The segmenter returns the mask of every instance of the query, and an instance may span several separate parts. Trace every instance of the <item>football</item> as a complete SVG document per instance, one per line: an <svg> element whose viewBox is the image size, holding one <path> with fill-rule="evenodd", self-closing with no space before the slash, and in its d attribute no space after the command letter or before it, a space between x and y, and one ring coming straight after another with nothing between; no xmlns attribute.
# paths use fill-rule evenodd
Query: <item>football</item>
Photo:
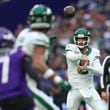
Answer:
<svg viewBox="0 0 110 110"><path fill-rule="evenodd" d="M88 61L82 60L80 60L80 64L78 65L83 66L84 66L88 65L89 67L89 59Z"/></svg>
<svg viewBox="0 0 110 110"><path fill-rule="evenodd" d="M72 6L68 6L64 7L64 16L68 18L73 18L75 14L75 8Z"/></svg>

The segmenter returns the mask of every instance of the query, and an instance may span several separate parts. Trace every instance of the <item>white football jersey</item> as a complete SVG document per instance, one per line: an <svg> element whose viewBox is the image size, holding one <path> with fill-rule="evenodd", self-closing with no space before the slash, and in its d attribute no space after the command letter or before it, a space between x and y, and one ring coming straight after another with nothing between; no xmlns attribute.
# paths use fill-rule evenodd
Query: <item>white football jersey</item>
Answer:
<svg viewBox="0 0 110 110"><path fill-rule="evenodd" d="M25 29L22 31L20 33L17 38L15 45L15 48L20 48L18 47L25 48L32 56L33 51L35 46L42 46L46 48L44 56L44 60L46 61L48 57L50 42L49 38L44 34L40 32L32 31L28 28L26 29ZM47 95L36 87L37 85L36 86L36 81L35 81L27 74L26 78L28 85L29 88L31 92L42 99L44 103L46 103L55 110L59 110L59 108L52 102ZM38 109L45 110L49 108L44 106L46 105L44 104L40 101L39 100L39 99L34 97L35 108L35 110L37 105ZM49 102L46 102L47 101Z"/></svg>
<svg viewBox="0 0 110 110"><path fill-rule="evenodd" d="M84 74L80 74L77 72L77 68L80 62L80 57L81 59L82 54L80 50L76 45L72 44L68 44L65 49L65 53L68 67L68 79L70 83L74 89L79 89L91 86L93 86L93 76L94 74L98 75L102 75L102 67L100 63L99 57L100 55L99 50L98 50L94 48L88 48L88 50L86 54L88 56L89 64L88 68L87 69Z"/></svg>
<svg viewBox="0 0 110 110"><path fill-rule="evenodd" d="M33 51L35 46L40 46L38 45L46 47L46 50L44 58L45 56L45 60L47 60L49 51L50 42L48 37L44 34L40 32L32 31L30 30L32 29L27 28L22 31L20 33L17 38L16 42L15 43L15 47L22 47L26 48L26 49L29 53L29 54L33 55L32 54Z"/></svg>

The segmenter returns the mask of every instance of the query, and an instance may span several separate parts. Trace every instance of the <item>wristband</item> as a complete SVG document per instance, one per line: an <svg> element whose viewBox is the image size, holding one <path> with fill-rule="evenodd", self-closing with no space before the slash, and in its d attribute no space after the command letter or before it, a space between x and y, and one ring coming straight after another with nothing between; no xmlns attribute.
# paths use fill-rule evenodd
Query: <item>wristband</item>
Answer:
<svg viewBox="0 0 110 110"><path fill-rule="evenodd" d="M49 68L50 69L46 69L48 70L44 73L43 77L47 79L52 76L54 75L54 71L53 70Z"/></svg>

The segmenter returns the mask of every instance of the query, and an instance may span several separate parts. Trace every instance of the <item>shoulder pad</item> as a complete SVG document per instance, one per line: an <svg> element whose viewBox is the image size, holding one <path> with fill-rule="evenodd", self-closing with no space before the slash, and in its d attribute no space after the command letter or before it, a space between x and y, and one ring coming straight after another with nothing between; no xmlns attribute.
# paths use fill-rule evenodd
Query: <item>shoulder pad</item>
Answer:
<svg viewBox="0 0 110 110"><path fill-rule="evenodd" d="M50 46L50 42L49 39L45 34L41 33L35 33L37 32L34 33L33 31L32 35L34 40L35 45L40 45L45 47L49 47ZM35 36L36 36L36 37L35 38Z"/></svg>
<svg viewBox="0 0 110 110"><path fill-rule="evenodd" d="M71 44L67 44L65 50L66 51L71 51L75 50L76 46L77 45Z"/></svg>

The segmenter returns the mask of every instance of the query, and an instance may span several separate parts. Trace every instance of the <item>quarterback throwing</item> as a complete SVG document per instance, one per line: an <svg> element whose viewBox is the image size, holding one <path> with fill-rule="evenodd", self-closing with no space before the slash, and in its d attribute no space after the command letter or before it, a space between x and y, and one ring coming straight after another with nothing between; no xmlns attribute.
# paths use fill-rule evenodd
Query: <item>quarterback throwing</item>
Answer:
<svg viewBox="0 0 110 110"><path fill-rule="evenodd" d="M106 110L106 108L104 104L99 95L95 89L93 85L93 74L101 76L102 74L102 67L99 60L100 54L99 50L95 49L96 48L91 48L88 46L89 44L90 39L91 35L89 31L84 28L80 28L75 31L73 41L74 39L74 44L67 44L65 49L65 53L68 67L68 75L69 83L71 84L72 88L68 93L67 100L67 110L78 110L79 104L80 106L81 101L85 101L93 110Z"/></svg>

